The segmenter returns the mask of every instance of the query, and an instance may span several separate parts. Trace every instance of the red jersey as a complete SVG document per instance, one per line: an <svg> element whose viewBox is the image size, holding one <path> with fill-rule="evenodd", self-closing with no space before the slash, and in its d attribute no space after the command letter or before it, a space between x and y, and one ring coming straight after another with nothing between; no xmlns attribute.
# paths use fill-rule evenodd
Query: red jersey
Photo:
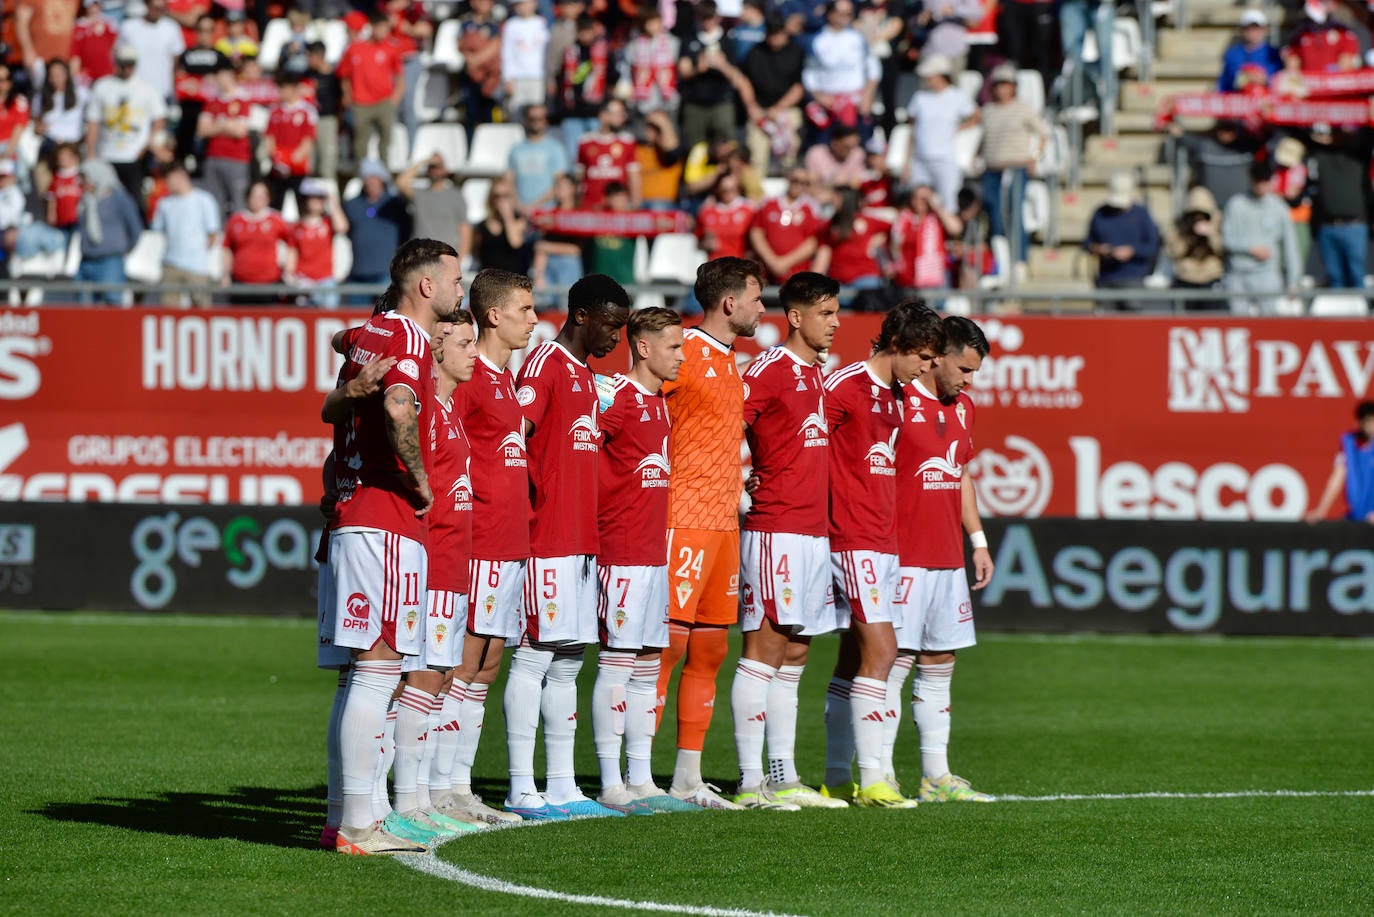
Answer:
<svg viewBox="0 0 1374 917"><path fill-rule="evenodd" d="M392 43L359 40L349 45L338 65L336 75L350 85L353 105L373 105L388 100L393 94L402 73L402 54Z"/></svg>
<svg viewBox="0 0 1374 917"><path fill-rule="evenodd" d="M712 199L706 202L699 211L697 217L697 235L700 240L708 234L714 235L715 246L708 253L711 258L728 256L746 258L748 232L754 217L754 206L748 199L741 197L728 204L720 203Z"/></svg>
<svg viewBox="0 0 1374 917"><path fill-rule="evenodd" d="M206 143L205 154L207 159L212 158L246 163L252 159L251 142L249 136L235 137L221 134L209 138ZM212 98L206 102L201 116L222 124L232 121L248 119L250 104L241 91L236 90L231 98Z"/></svg>
<svg viewBox="0 0 1374 917"><path fill-rule="evenodd" d="M309 175L311 163L308 151L302 147L307 140L313 141L316 136L318 114L314 106L300 100L291 104L277 104L272 107L269 116L266 133L274 141L273 162L284 167L287 173L294 176Z"/></svg>
<svg viewBox="0 0 1374 917"><path fill-rule="evenodd" d="M380 392L355 404L352 419L335 427L335 467L338 501L330 522L330 530L355 527L384 530L421 542L427 540L424 517L417 518L407 485L408 471L391 446L383 394L393 386L402 386L414 393L419 413L419 430L428 430L434 402L432 374L433 366L428 334L414 320L392 312L370 318L362 327L350 331L346 338L346 358L339 380L343 383L356 376L367 362L375 358L393 356L398 362L383 376ZM421 448L427 448L428 440L422 437Z"/></svg>
<svg viewBox="0 0 1374 917"><path fill-rule="evenodd" d="M669 424L666 403L661 393L651 393L623 375L612 380L612 401L600 414L599 425L602 436L598 471L599 563L605 565L636 566L662 566L667 564L667 538L669 470Z"/></svg>
<svg viewBox="0 0 1374 917"><path fill-rule="evenodd" d="M472 521L473 555L486 561L526 560L529 556L529 481L523 427L523 412L517 400L514 379L509 370L496 368L479 354L471 381L457 387L454 397L454 411L461 419L469 440L473 457L471 472L475 507Z"/></svg>
<svg viewBox="0 0 1374 917"><path fill-rule="evenodd" d="M530 492L533 508L530 542L532 556L546 558L598 553L597 473L600 434L597 427L598 403L593 374L586 364L572 356L563 346L550 339L530 352L519 373L517 399L533 429L528 444L530 467Z"/></svg>
<svg viewBox="0 0 1374 917"><path fill-rule="evenodd" d="M473 508L473 493L470 476L471 448L461 421L454 411L453 399L446 405L436 397L428 426L429 482L436 501L428 517L428 585L430 589L466 594L469 587L469 562L472 544L471 528Z"/></svg>
<svg viewBox="0 0 1374 917"><path fill-rule="evenodd" d="M316 281L333 279L333 247L334 231L329 219L322 218L311 222L299 222L289 227L289 244L297 253L296 274L306 279Z"/></svg>
<svg viewBox="0 0 1374 917"><path fill-rule="evenodd" d="M819 366L805 363L784 346L771 348L751 363L744 375L745 397L743 417L754 470L762 482L752 496L752 502L743 527L750 531L825 536L827 531L828 434L823 404L823 382Z"/></svg>
<svg viewBox="0 0 1374 917"><path fill-rule="evenodd" d="M761 228L770 248L777 254L785 254L798 248L809 238L818 236L824 231L825 221L820 217L815 203L807 196L788 203L779 198L767 199L754 215L752 227ZM794 266L787 276L773 277L774 282L782 282L792 274L810 269L810 259Z"/></svg>
<svg viewBox="0 0 1374 917"><path fill-rule="evenodd" d="M1318 71L1326 72L1339 70L1341 57L1352 56L1358 58L1360 54L1359 42L1354 32L1339 23L1329 22L1321 25L1310 24L1299 32L1289 44L1288 49L1296 54L1300 62L1300 69L1304 71Z"/></svg>
<svg viewBox="0 0 1374 917"><path fill-rule="evenodd" d="M905 403L903 426L897 445L897 518L903 521L898 531L900 565L938 569L955 569L964 567L962 516L962 485L964 470L973 455L972 432L974 421L974 403L965 393L946 405L915 381L904 386Z"/></svg>
<svg viewBox="0 0 1374 917"><path fill-rule="evenodd" d="M231 215L226 225L223 246L233 253L231 277L234 281L244 283L279 283L283 277L278 258L277 242L290 242L287 224L277 211L269 209L256 217L243 210Z"/></svg>
<svg viewBox="0 0 1374 917"><path fill-rule="evenodd" d="M74 26L72 41L72 58L79 63L79 77L85 84L90 85L100 78L113 73L113 49L118 37L118 28L108 19L102 16L86 16L77 20Z"/></svg>
<svg viewBox="0 0 1374 917"><path fill-rule="evenodd" d="M841 240L831 227L826 230L825 244L831 248L832 254L829 275L842 284L849 284L861 278L882 276L882 266L877 257L883 241L882 237L889 231L890 225L871 216L860 214L855 217L850 234Z"/></svg>
<svg viewBox="0 0 1374 917"><path fill-rule="evenodd" d="M76 169L58 171L53 177L45 199L55 203L55 226L59 228L68 228L76 225L78 221L78 208L82 193L80 175Z"/></svg>
<svg viewBox="0 0 1374 917"><path fill-rule="evenodd" d="M640 169L636 157L636 142L630 134L624 132L610 135L598 133L583 137L578 148L577 163L584 169L583 186L583 209L590 209L599 205L605 197L605 187L613 181L628 185L630 171Z"/></svg>
<svg viewBox="0 0 1374 917"><path fill-rule="evenodd" d="M7 104L0 100L0 145L10 144L16 137L18 133L30 121L30 108L28 99L20 93L15 95L13 101ZM15 150L11 149L7 152L10 157L14 156Z"/></svg>
<svg viewBox="0 0 1374 917"><path fill-rule="evenodd" d="M884 384L864 362L856 362L830 375L824 382L824 404L829 438L829 534L832 551L857 550L896 554L898 549L896 526L896 449L901 426L902 408L890 385Z"/></svg>

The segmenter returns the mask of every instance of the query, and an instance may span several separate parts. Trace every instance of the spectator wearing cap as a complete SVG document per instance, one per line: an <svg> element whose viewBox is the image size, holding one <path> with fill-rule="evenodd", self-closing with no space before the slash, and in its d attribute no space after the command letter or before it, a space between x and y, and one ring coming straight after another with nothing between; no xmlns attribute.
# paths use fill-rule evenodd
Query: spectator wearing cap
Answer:
<svg viewBox="0 0 1374 917"><path fill-rule="evenodd" d="M349 224L337 200L333 184L317 178L308 178L301 183L298 192L301 204L301 218L288 229L289 245L283 279L289 284L307 290L306 301L297 300L298 304L312 304L328 308L337 307L339 303L334 272L333 243L336 235L348 233Z"/></svg>
<svg viewBox="0 0 1374 917"><path fill-rule="evenodd" d="M736 130L735 91L743 79L734 64L734 44L726 33L714 0L701 0L696 9L696 27L691 37L682 43L680 56L677 64L681 102L682 142L689 149L707 138L713 130L733 136Z"/></svg>
<svg viewBox="0 0 1374 917"><path fill-rule="evenodd" d="M1215 290L1225 273L1221 235L1221 220L1214 198L1206 188L1199 186L1189 190L1182 214L1165 237L1165 251L1171 261L1174 289L1189 290ZM1223 300L1184 300L1184 308L1190 311L1205 311L1224 310L1228 307Z"/></svg>
<svg viewBox="0 0 1374 917"><path fill-rule="evenodd" d="M872 130L872 109L881 78L881 65L863 35L853 26L855 6L852 0L829 0L825 7L825 25L812 40L802 76L803 84L816 105L810 109L811 120L823 137L834 123L860 128L861 141L866 141Z"/></svg>
<svg viewBox="0 0 1374 917"><path fill-rule="evenodd" d="M955 156L955 139L959 130L978 124L979 112L972 99L951 82L952 64L942 54L926 54L919 63L917 72L923 85L912 97L907 106L912 126L911 155L901 175L903 186L930 185L941 201L953 202L963 182L963 174Z"/></svg>
<svg viewBox="0 0 1374 917"><path fill-rule="evenodd" d="M1299 262L1297 241L1287 206L1273 191L1273 168L1269 162L1255 161L1250 166L1250 187L1246 193L1236 195L1224 206L1222 224L1222 241L1226 259L1225 287L1231 293L1230 306L1234 314L1247 315L1256 309L1262 314L1276 314L1277 297L1285 288L1290 291L1297 289L1302 266Z"/></svg>
<svg viewBox="0 0 1374 917"><path fill-rule="evenodd" d="M355 155L359 158L366 157L372 135L378 138L378 155L385 157L390 149L392 129L404 91L402 55L395 45L389 42L391 22L384 12L375 12L371 18L372 30L370 38L355 40L347 47L337 69L342 88L342 106L351 112L353 124L353 142Z"/></svg>
<svg viewBox="0 0 1374 917"><path fill-rule="evenodd" d="M410 237L410 219L405 198L389 190L390 174L378 159L365 159L360 165L358 173L364 182L361 194L344 202L343 210L349 225L348 233L352 245L353 263L347 282L351 284L385 284L389 282L389 265L391 257L399 246ZM365 305L373 300L365 294L351 294L350 304Z"/></svg>
<svg viewBox="0 0 1374 917"><path fill-rule="evenodd" d="M1333 17L1333 0L1306 0L1302 21L1285 42L1281 55L1286 69L1296 71L1336 72L1359 69L1361 65L1361 50L1359 38L1353 30Z"/></svg>
<svg viewBox="0 0 1374 917"><path fill-rule="evenodd" d="M983 126L982 154L986 166L982 181L983 200L990 219L992 235L1020 239L1012 254L1015 264L1014 273L1024 273L1030 243L1023 222L1024 189L1028 174L1044 144L1046 132L1043 124L1034 111L1016 96L1016 69L1011 64L999 64L991 73L991 99L981 108L980 119Z"/></svg>
<svg viewBox="0 0 1374 917"><path fill-rule="evenodd" d="M23 67L31 72L39 72L47 62L59 59L64 60L71 56L73 30L81 0L16 0L11 4L6 4L7 12L14 16L14 32Z"/></svg>
<svg viewBox="0 0 1374 917"><path fill-rule="evenodd" d="M514 15L506 19L501 28L500 52L501 56L501 72L505 93L504 103L507 114L517 117L528 105L545 105L547 98L546 54L549 42L548 21L538 14L536 0L517 0L513 5Z"/></svg>
<svg viewBox="0 0 1374 917"><path fill-rule="evenodd" d="M138 52L132 45L120 44L114 49L115 71L97 81L92 88L85 112L87 154L110 165L133 200L141 201L143 181L147 174L145 161L153 134L164 129L167 110L163 95L135 74Z"/></svg>
<svg viewBox="0 0 1374 917"><path fill-rule="evenodd" d="M1160 233L1147 209L1136 201L1136 184L1129 174L1118 173L1110 176L1105 203L1096 209L1091 217L1083 245L1086 250L1098 258L1097 288L1105 290L1127 290L1143 288L1145 280L1151 273L1161 247ZM1128 300L1117 300L1109 307L1121 310L1139 310L1145 308L1144 303Z"/></svg>
<svg viewBox="0 0 1374 917"><path fill-rule="evenodd" d="M771 12L765 20L765 39L746 55L740 68L742 77L741 92L748 114L746 138L752 161L766 175L772 162L785 171L795 164L798 151L797 138L802 126L801 103L805 94L802 79L806 53L786 29L785 19Z"/></svg>
<svg viewBox="0 0 1374 917"><path fill-rule="evenodd" d="M396 186L401 195L411 202L413 226L410 238L428 238L445 242L453 246L461 259L467 256L472 247L472 229L468 219L466 204L460 189L451 179L449 169L441 153L436 151L427 158L414 163L396 177ZM418 185L420 169L424 170L427 186Z"/></svg>
<svg viewBox="0 0 1374 917"><path fill-rule="evenodd" d="M331 181L336 181L339 149L339 119L342 109L342 83L326 60L326 46L320 42L311 42L307 47L307 68L305 74L305 84L310 87L318 113L316 132L314 174Z"/></svg>
<svg viewBox="0 0 1374 917"><path fill-rule="evenodd" d="M556 76L556 91L550 95L557 103L564 143L571 163L576 161L582 136L596 129L598 111L608 96L612 70L610 49L597 21L591 17L583 15L576 20L575 40L565 48Z"/></svg>
<svg viewBox="0 0 1374 917"><path fill-rule="evenodd" d="M1325 286L1332 288L1363 288L1365 279L1369 240L1370 177L1371 145L1367 130L1357 134L1345 129L1333 130L1328 124L1314 125L1311 136L1313 142L1308 161L1311 186L1313 190L1313 213L1314 237L1326 276Z"/></svg>
<svg viewBox="0 0 1374 917"><path fill-rule="evenodd" d="M194 187L184 165L177 160L163 168L162 175L168 192L158 203L151 225L152 229L163 234L167 242L163 257L163 281L170 285L183 285L197 288L189 294L190 302L197 306L210 306L211 260L222 226L221 210L217 201L207 192ZM186 294L168 291L163 294L163 305L181 305Z"/></svg>
<svg viewBox="0 0 1374 917"><path fill-rule="evenodd" d="M176 128L177 150L184 156L194 150L199 116L205 104L214 94L215 73L230 62L228 57L214 47L216 21L208 15L197 20L194 33L194 44L183 52L178 59L175 79L176 99L182 113Z"/></svg>
<svg viewBox="0 0 1374 917"><path fill-rule="evenodd" d="M197 137L205 142L201 180L203 186L219 203L225 216L243 207L250 179L251 145L249 134L249 102L238 84L237 73L231 65L223 64L215 74L215 93L205 105L198 119Z"/></svg>
<svg viewBox="0 0 1374 917"><path fill-rule="evenodd" d="M302 97L301 79L296 73L286 72L279 77L279 100L269 108L269 114L259 153L271 163L268 181L274 207L280 208L287 190L295 191L303 179L310 174L313 163L318 120L316 108Z"/></svg>
<svg viewBox="0 0 1374 917"><path fill-rule="evenodd" d="M1253 136L1243 130L1237 121L1218 118L1209 134L1185 133L1177 122L1171 123L1170 132L1183 145L1189 156L1193 184L1207 187L1223 211L1231 198L1248 190L1250 186L1249 170L1259 146Z"/></svg>
<svg viewBox="0 0 1374 917"><path fill-rule="evenodd" d="M1228 47L1223 56L1222 67L1217 83L1217 91L1225 93L1236 92L1243 88L1239 83L1242 68L1249 66L1262 68L1266 76L1272 76L1283 68L1284 64L1278 48L1268 41L1268 20L1263 10L1249 9L1242 13L1239 39Z"/></svg>
<svg viewBox="0 0 1374 917"><path fill-rule="evenodd" d="M17 183L17 171L15 161L8 158L0 159L0 256L0 260L7 260L15 249L26 208L25 196Z"/></svg>
<svg viewBox="0 0 1374 917"><path fill-rule="evenodd" d="M553 200L553 190L558 177L572 172L565 145L548 134L549 110L546 104L527 106L522 113L525 137L511 148L508 161L508 174L512 177L520 205L528 209L535 209L550 204Z"/></svg>
<svg viewBox="0 0 1374 917"><path fill-rule="evenodd" d="M134 47L137 52L137 76L153 87L164 101L174 98L174 72L177 59L186 50L181 26L166 14L167 0L146 0L142 17L125 19L120 28L120 42Z"/></svg>
<svg viewBox="0 0 1374 917"><path fill-rule="evenodd" d="M84 85L89 86L99 79L113 73L113 50L118 38L118 27L115 21L105 15L101 0L86 0L81 15L74 24L72 36L71 59L73 72Z"/></svg>
<svg viewBox="0 0 1374 917"><path fill-rule="evenodd" d="M135 200L124 188L114 167L103 161L88 159L81 167L83 192L78 211L79 216L82 260L75 278L79 282L122 284L126 282L124 259L133 248L143 228L142 218ZM122 290L108 289L94 295L105 303L116 304L122 302ZM81 293L81 303L89 303L93 301L93 294Z"/></svg>

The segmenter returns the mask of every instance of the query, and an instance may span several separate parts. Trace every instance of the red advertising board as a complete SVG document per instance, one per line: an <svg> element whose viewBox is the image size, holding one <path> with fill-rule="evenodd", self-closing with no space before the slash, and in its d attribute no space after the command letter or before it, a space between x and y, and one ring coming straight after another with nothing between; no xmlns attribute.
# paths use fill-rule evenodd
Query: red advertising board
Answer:
<svg viewBox="0 0 1374 917"><path fill-rule="evenodd" d="M975 470L985 511L992 515L1226 520L1299 518L1317 499L1355 402L1367 396L1374 378L1374 324L1347 320L1026 316L981 319L994 349L970 391L980 407ZM313 503L320 494L319 468L330 447L329 431L319 420L319 407L338 370L329 338L359 314L320 310L105 310L46 307L0 310L0 500L282 504ZM865 357L881 316L845 315L830 358L832 367ZM746 356L780 339L784 323L774 314L753 341L739 342ZM535 335L553 336L561 317L545 315ZM620 353L604 360L606 372L624 364Z"/></svg>

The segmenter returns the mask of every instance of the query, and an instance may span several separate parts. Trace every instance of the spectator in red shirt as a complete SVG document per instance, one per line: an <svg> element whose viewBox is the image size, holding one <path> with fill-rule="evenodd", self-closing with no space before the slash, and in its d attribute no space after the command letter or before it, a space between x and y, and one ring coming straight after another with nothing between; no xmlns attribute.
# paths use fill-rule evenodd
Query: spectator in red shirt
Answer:
<svg viewBox="0 0 1374 917"><path fill-rule="evenodd" d="M898 286L911 290L936 289L949 286L948 278L949 256L946 238L959 236L963 231L963 221L940 201L931 186L921 185L913 189L907 202L891 231L891 247L894 264L894 279Z"/></svg>
<svg viewBox="0 0 1374 917"><path fill-rule="evenodd" d="M385 158L390 148L392 128L405 90L402 53L391 41L391 23L385 12L374 12L371 17L371 38L363 40L356 40L348 46L337 69L343 92L343 109L351 111L353 122L353 139L355 155L360 160L367 155L369 139L375 134L378 139L378 157Z"/></svg>
<svg viewBox="0 0 1374 917"><path fill-rule="evenodd" d="M754 216L754 205L742 195L739 180L732 172L724 172L718 178L712 194L701 207L697 214L696 232L702 248L710 259L722 257L747 257L748 235Z"/></svg>
<svg viewBox="0 0 1374 917"><path fill-rule="evenodd" d="M804 168L796 168L789 172L787 189L781 197L766 200L757 211L749 231L750 246L769 274L771 282L780 283L799 271L810 270L811 259L818 249L818 237L825 227L818 206L810 196L812 177Z"/></svg>
<svg viewBox="0 0 1374 917"><path fill-rule="evenodd" d="M223 242L224 264L221 283L227 287L234 285L280 284L284 276L278 254L278 242L290 244L288 226L279 213L269 207L269 193L265 182L256 181L248 188L246 209L233 213L227 223ZM279 294L237 290L230 295L231 302L238 304L274 304L280 301Z"/></svg>
<svg viewBox="0 0 1374 917"><path fill-rule="evenodd" d="M628 117L625 103L618 99L611 99L602 104L598 114L598 131L582 136L578 149L576 171L583 188L583 206L588 209L598 208L603 200L605 188L614 183L625 184L630 194L632 207L638 207L642 198L639 164L637 160L635 138L624 129Z"/></svg>
<svg viewBox="0 0 1374 917"><path fill-rule="evenodd" d="M12 68L4 64L0 64L0 157L14 158L16 154L17 136L30 119L30 111L28 99L16 85Z"/></svg>
<svg viewBox="0 0 1374 917"><path fill-rule="evenodd" d="M197 137L205 140L204 161L201 173L201 184L219 203L225 215L242 208L250 179L251 143L249 136L249 103L239 84L235 69L226 60L215 73L215 92L200 113L197 128Z"/></svg>
<svg viewBox="0 0 1374 917"><path fill-rule="evenodd" d="M288 189L295 191L310 172L313 158L318 116L316 108L302 98L301 79L298 74L287 72L280 77L280 99L271 108L260 154L272 162L268 183L272 193L273 206L279 208Z"/></svg>
<svg viewBox="0 0 1374 917"><path fill-rule="evenodd" d="M118 26L103 15L100 0L87 0L84 7L83 16L76 21L72 38L72 69L83 85L89 86L102 77L113 74L113 49L118 37Z"/></svg>
<svg viewBox="0 0 1374 917"><path fill-rule="evenodd" d="M54 172L46 194L46 215L44 221L34 221L20 227L14 249L18 256L26 258L41 254L50 254L67 250L72 236L78 229L78 209L83 191L79 170L80 158L77 146L71 143L58 144L54 151Z"/></svg>
<svg viewBox="0 0 1374 917"><path fill-rule="evenodd" d="M1285 42L1281 55L1287 70L1328 72L1360 69L1360 43L1354 31L1331 17L1331 0L1308 0L1304 8L1304 20Z"/></svg>
<svg viewBox="0 0 1374 917"><path fill-rule="evenodd" d="M844 188L838 191L839 205L825 233L814 260L812 270L828 275L843 285L860 291L880 289L884 284L886 249L890 225L864 210L861 196L856 189Z"/></svg>
<svg viewBox="0 0 1374 917"><path fill-rule="evenodd" d="M297 299L297 304L336 308L339 304L333 256L333 245L336 235L347 235L349 223L329 183L321 179L308 178L300 183L298 193L302 210L301 219L289 228L289 242L284 277L288 284L302 288L306 292Z"/></svg>

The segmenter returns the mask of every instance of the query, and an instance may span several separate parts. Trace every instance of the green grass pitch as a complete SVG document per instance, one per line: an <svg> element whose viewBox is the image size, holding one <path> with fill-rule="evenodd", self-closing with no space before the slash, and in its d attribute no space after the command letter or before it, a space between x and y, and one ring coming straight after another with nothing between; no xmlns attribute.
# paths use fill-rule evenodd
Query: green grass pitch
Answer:
<svg viewBox="0 0 1374 917"><path fill-rule="evenodd" d="M529 914L606 912L606 907L512 896L425 875L391 861L338 857L313 846L323 817L323 736L333 677L313 669L314 622L114 615L0 614L8 650L0 674L5 742L0 777L0 912L40 914ZM664 904L812 915L947 913L1369 913L1374 896L1374 795L1105 799L925 805L914 811L834 811L713 813L575 822L462 837L439 848L440 860L473 873L559 892ZM1370 791L1374 786L1374 641L987 636L957 664L952 763L980 789L1019 796L1258 791ZM798 747L803 778L819 780L825 752L821 708L836 643L821 639L804 679ZM505 791L500 685L492 693L476 779L490 801ZM708 778L732 786L735 772L726 670L705 760ZM914 786L919 770L914 729L907 720L899 743L898 775ZM596 771L585 701L578 747L583 786L594 792ZM671 725L657 743L656 773L672 770Z"/></svg>

